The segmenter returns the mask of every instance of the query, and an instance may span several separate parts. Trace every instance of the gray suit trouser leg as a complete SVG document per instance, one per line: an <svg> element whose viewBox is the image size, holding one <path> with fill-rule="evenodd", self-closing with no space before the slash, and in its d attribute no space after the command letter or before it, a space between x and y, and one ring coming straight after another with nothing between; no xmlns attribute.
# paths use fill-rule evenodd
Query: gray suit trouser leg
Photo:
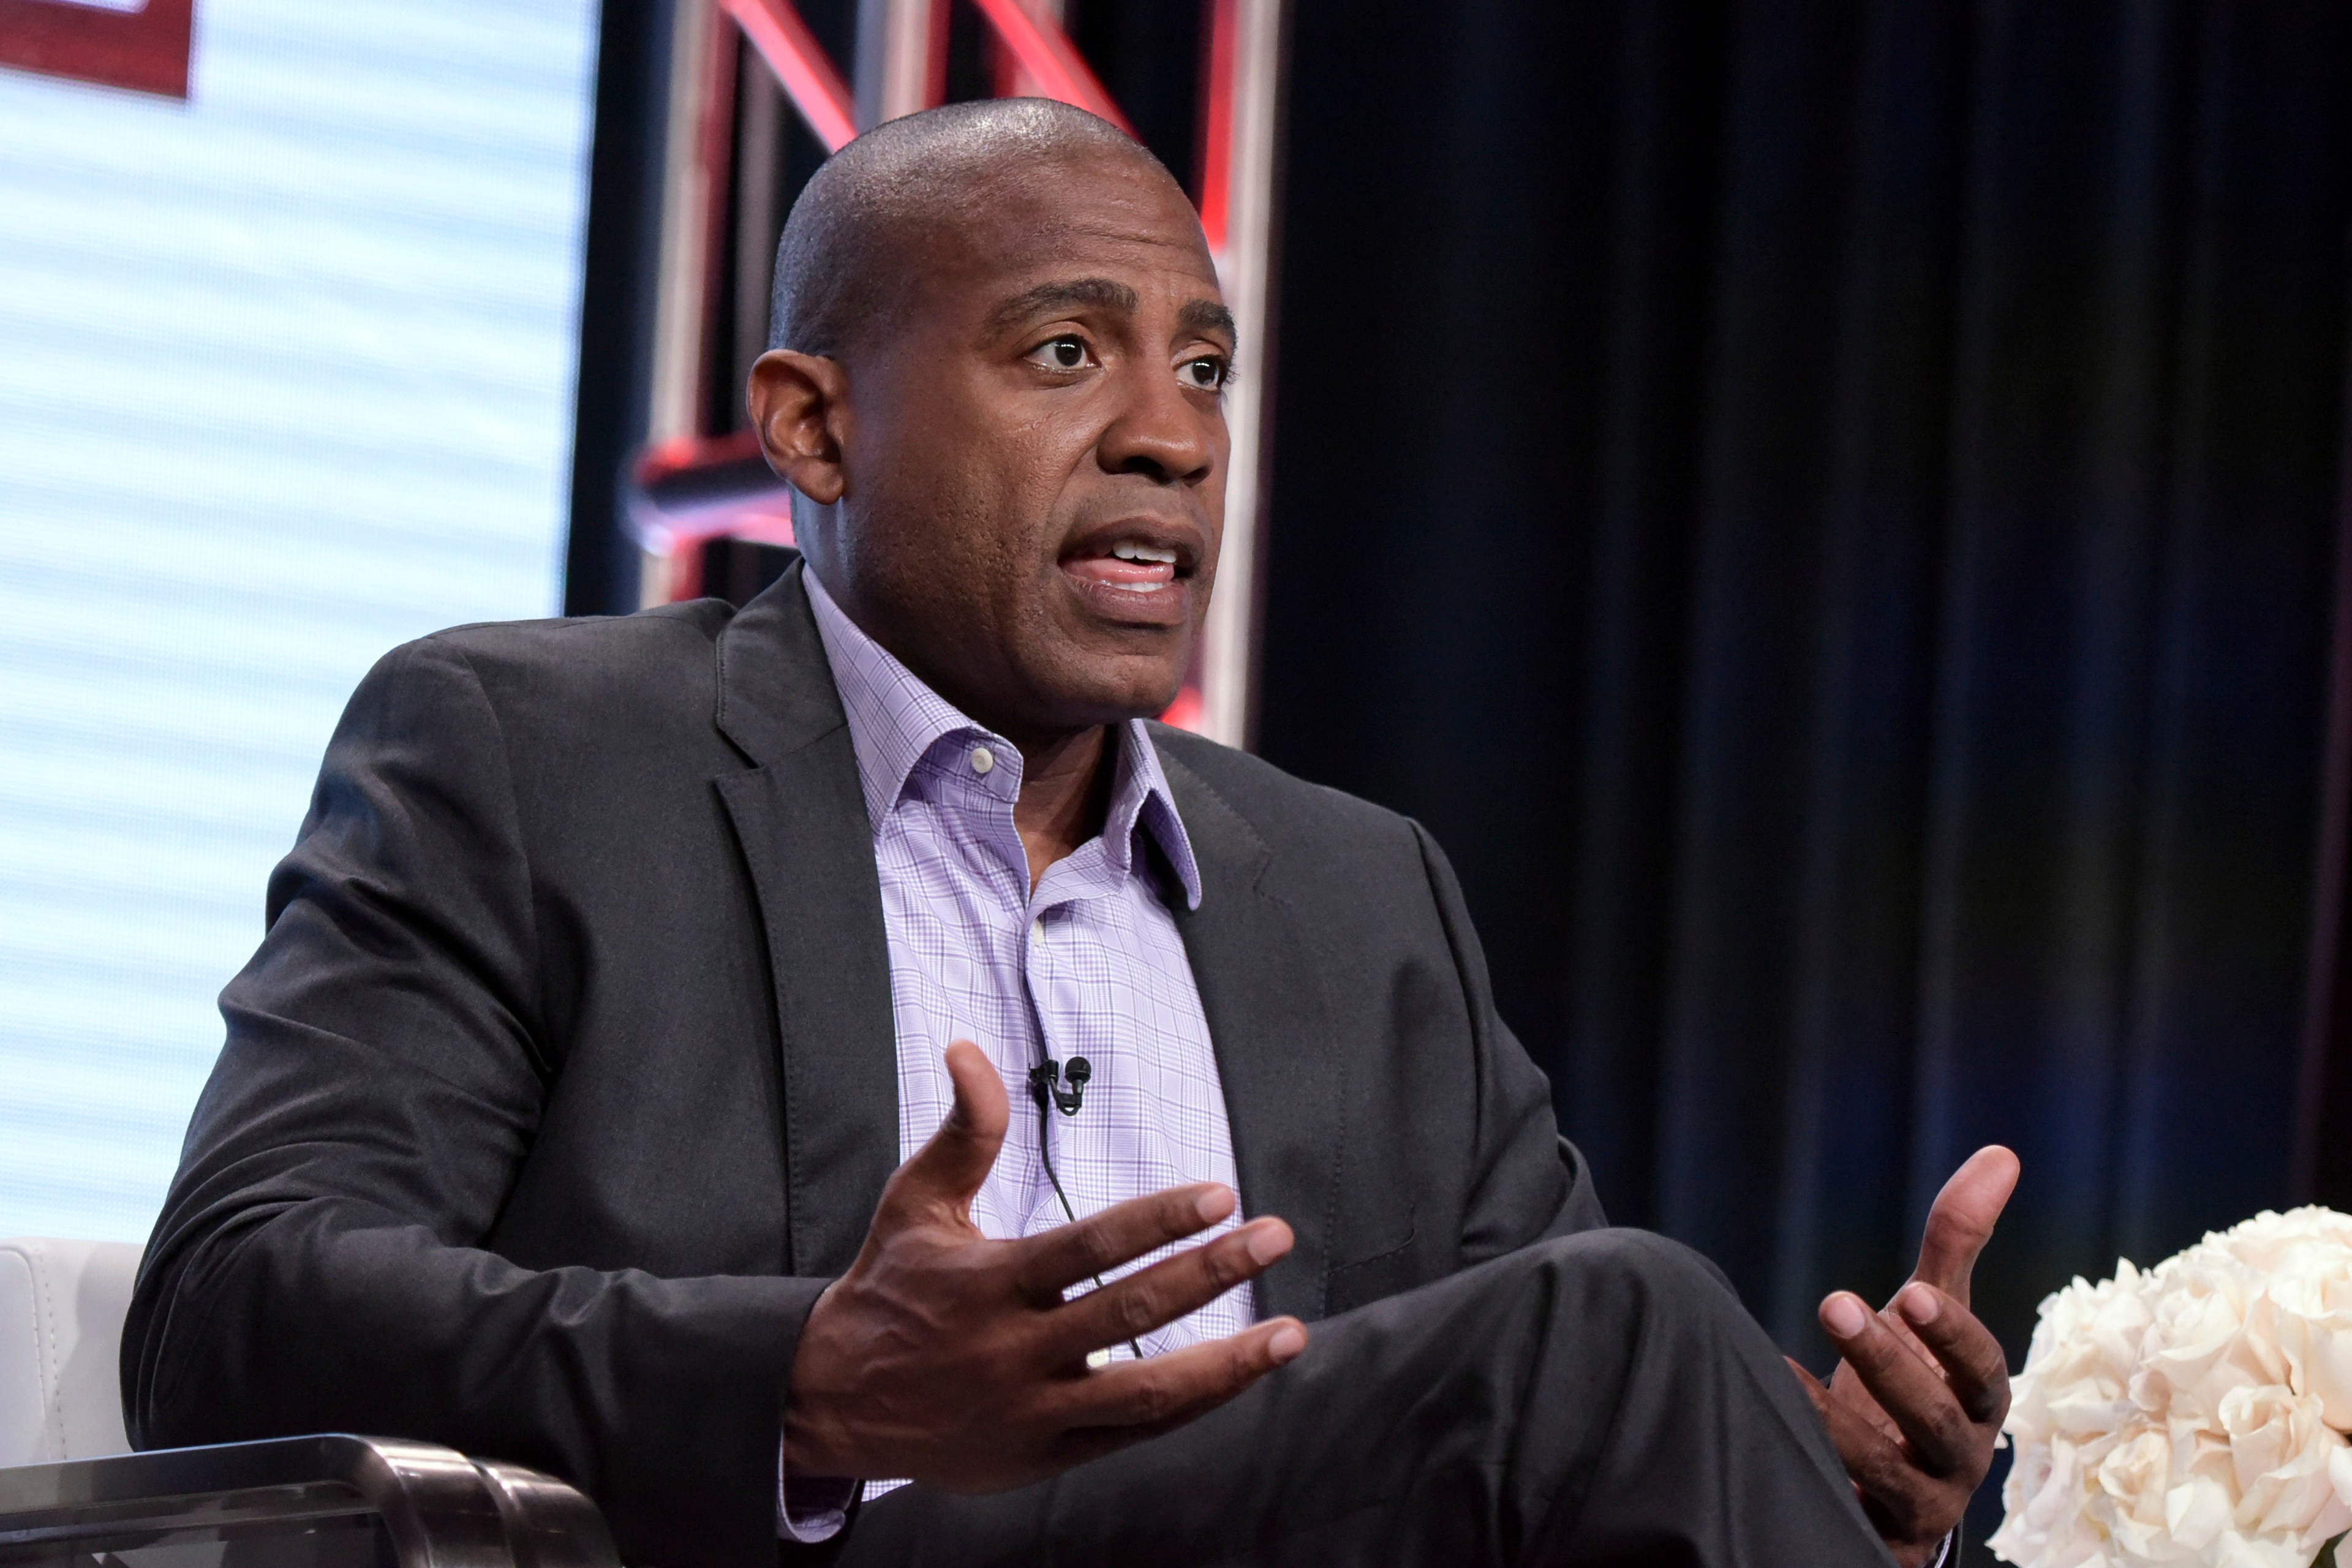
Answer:
<svg viewBox="0 0 2352 1568"><path fill-rule="evenodd" d="M1306 1352L1230 1405L1180 1430L1016 1492L969 1499L908 1486L866 1507L839 1543L839 1562L863 1568L998 1564L1190 1568L1201 1564L1597 1564L1725 1568L1884 1568L1891 1561L1866 1521L1821 1423L1776 1350L1711 1265L1684 1247L1646 1233L1612 1229L1547 1242L1313 1326Z"/></svg>

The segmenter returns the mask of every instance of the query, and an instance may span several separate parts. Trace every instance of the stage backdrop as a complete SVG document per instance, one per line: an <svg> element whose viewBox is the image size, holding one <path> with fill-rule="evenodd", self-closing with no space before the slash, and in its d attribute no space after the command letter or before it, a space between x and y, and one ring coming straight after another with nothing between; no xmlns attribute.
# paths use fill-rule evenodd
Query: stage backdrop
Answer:
<svg viewBox="0 0 2352 1568"><path fill-rule="evenodd" d="M1979 1304L2019 1354L2039 1299L2074 1274L2163 1256L2213 1226L2289 1200L2320 799L2343 437L2352 174L2352 10L2336 0L1889 0L1297 2L1261 740L1272 761L1421 816L1460 868L1506 1014L1546 1068L1613 1216L1665 1229L1710 1253L1785 1345L1822 1363L1812 1305L1835 1284L1884 1295L1903 1277L1927 1199L1970 1148L2000 1139L2021 1153L2025 1181L1980 1273Z"/></svg>
<svg viewBox="0 0 2352 1568"><path fill-rule="evenodd" d="M551 613L559 603L595 17L585 0L197 0L126 7L1 0L0 31L16 42L0 70L0 1231L144 1240L222 1033L213 999L260 936L265 876L293 838L328 731L358 677L391 645L450 623Z"/></svg>

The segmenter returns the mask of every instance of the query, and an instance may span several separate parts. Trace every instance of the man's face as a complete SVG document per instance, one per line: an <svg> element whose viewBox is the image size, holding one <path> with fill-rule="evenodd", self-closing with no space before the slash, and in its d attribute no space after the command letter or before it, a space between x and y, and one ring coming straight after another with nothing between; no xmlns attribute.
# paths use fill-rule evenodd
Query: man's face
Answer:
<svg viewBox="0 0 2352 1568"><path fill-rule="evenodd" d="M845 490L824 564L833 588L875 636L958 705L1017 740L1047 737L1166 708L1183 680L1215 573L1228 447L1221 395L1234 342L1193 210L1165 175L1138 160L1106 154L1002 174L968 205L966 218L933 228L912 262L916 282L903 321L884 323L849 353L841 454Z"/></svg>

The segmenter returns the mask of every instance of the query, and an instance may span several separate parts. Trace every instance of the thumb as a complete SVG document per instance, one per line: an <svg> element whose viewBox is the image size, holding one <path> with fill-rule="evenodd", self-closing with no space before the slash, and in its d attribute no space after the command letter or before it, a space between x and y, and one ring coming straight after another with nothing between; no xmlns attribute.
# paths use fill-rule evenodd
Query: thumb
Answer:
<svg viewBox="0 0 2352 1568"><path fill-rule="evenodd" d="M960 1040L948 1046L943 1058L954 1088L954 1101L937 1132L902 1165L891 1181L894 1196L927 1206L950 1209L960 1217L967 1215L971 1202L995 1163L1006 1133L1009 1110L1004 1087L994 1067L974 1043Z"/></svg>
<svg viewBox="0 0 2352 1568"><path fill-rule="evenodd" d="M1991 1145L1978 1151L1949 1177L1931 1207L1914 1278L1936 1286L1963 1307L1969 1304L1972 1268L2020 1177L2018 1156L2005 1147Z"/></svg>

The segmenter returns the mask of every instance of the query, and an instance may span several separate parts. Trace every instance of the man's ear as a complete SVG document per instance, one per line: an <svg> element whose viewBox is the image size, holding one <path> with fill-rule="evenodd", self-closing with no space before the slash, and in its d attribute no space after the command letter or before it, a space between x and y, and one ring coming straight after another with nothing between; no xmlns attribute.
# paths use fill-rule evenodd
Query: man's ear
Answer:
<svg viewBox="0 0 2352 1568"><path fill-rule="evenodd" d="M789 350L770 350L754 362L746 392L754 429L770 467L812 502L827 507L842 498L845 486L840 437L846 421L846 377L838 361Z"/></svg>

